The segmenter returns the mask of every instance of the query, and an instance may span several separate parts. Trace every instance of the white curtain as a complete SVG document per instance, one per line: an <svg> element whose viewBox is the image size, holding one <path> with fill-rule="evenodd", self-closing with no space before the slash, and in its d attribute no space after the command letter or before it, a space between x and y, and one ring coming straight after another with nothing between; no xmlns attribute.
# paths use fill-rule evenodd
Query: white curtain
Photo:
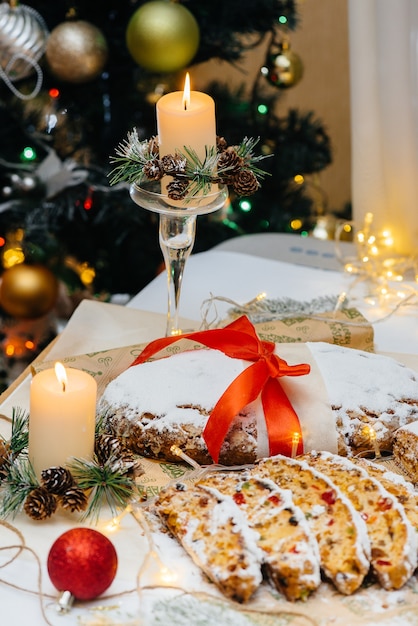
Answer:
<svg viewBox="0 0 418 626"><path fill-rule="evenodd" d="M374 214L373 229L389 228L393 234L396 251L405 254L418 254L418 0L348 0L352 144L352 188L353 218L357 226L362 226L365 214L370 211Z"/></svg>

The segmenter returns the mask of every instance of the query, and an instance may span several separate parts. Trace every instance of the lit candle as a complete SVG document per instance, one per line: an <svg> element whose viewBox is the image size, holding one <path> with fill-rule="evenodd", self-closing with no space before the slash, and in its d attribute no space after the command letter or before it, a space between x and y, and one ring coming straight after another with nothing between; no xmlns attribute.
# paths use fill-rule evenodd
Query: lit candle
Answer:
<svg viewBox="0 0 418 626"><path fill-rule="evenodd" d="M159 99L156 106L158 139L160 157L167 155L174 155L180 151L184 154L184 147L191 148L195 151L201 161L205 160L205 146L216 146L216 125L214 100L208 95L204 93L190 90L189 74L187 73L183 92L179 91L166 94Z"/></svg>
<svg viewBox="0 0 418 626"><path fill-rule="evenodd" d="M47 369L36 374L32 379L30 389L29 444L29 458L39 479L43 469L56 466L65 466L72 457L89 460L93 457L94 449L97 384L93 377L86 372L72 368L65 368L61 363L57 363L54 369Z"/></svg>

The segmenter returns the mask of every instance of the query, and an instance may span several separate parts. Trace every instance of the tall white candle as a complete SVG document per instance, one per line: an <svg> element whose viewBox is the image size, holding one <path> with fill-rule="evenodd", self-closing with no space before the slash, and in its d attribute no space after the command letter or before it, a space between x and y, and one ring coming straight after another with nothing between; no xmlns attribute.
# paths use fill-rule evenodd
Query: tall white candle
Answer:
<svg viewBox="0 0 418 626"><path fill-rule="evenodd" d="M189 79L187 74L183 93L179 91L166 94L159 99L156 106L158 139L160 156L173 155L177 152L184 152L184 147L190 147L196 152L200 159L205 159L205 146L216 146L216 124L214 100L207 94L195 91L190 91Z"/></svg>
<svg viewBox="0 0 418 626"><path fill-rule="evenodd" d="M65 466L72 457L91 460L94 452L95 422L97 393L97 384L93 377L86 372L72 368L65 368L57 362L55 369L47 369L36 374L32 379L30 389L29 444L29 458L39 479L42 470L55 466Z"/></svg>

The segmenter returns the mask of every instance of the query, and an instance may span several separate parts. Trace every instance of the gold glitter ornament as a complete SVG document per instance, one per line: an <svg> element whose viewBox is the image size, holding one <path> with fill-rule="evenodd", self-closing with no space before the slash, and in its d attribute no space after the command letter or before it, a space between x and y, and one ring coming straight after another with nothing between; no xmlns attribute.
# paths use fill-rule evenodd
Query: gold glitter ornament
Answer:
<svg viewBox="0 0 418 626"><path fill-rule="evenodd" d="M127 27L126 36L127 48L136 63L151 72L160 73L166 73L175 72L187 66L192 60L197 52L200 41L200 32L198 24L192 13L180 3L163 0L153 0L144 4L133 13Z"/></svg>
<svg viewBox="0 0 418 626"><path fill-rule="evenodd" d="M100 75L106 64L108 57L108 47L105 37L99 29L88 22L81 20L70 20L55 27L48 38L45 55L48 66L52 74L62 81L78 84L88 82Z"/></svg>

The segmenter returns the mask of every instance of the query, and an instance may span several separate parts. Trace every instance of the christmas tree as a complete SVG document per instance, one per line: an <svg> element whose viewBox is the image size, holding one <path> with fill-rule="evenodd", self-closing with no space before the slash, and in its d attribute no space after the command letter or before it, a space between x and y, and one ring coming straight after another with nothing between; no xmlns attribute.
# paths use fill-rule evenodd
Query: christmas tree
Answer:
<svg viewBox="0 0 418 626"><path fill-rule="evenodd" d="M50 327L43 338L33 330L33 321L46 318L52 309L64 318L84 296L108 300L118 294L134 295L160 271L162 262L154 214L134 208L127 185L109 185L110 158L118 145L134 127L140 139L152 137L156 133L155 103L162 94L178 89L187 69L215 58L236 65L262 41L268 41L266 60L248 96L242 87L231 87L220 79L204 88L216 101L218 133L231 145L240 143L243 137L259 138L258 146L263 155L272 155L263 163L268 175L252 199L231 193L228 211L219 216L201 217L194 252L204 250L228 238L249 232L310 230L314 216L313 201L303 184L304 177L319 172L332 162L330 139L321 121L310 111L289 110L279 117L275 105L284 90L294 86L302 77L303 61L291 50L289 36L296 28L303 28L295 0L187 0L179 1L102 0L99 7L91 0L75 3L64 0L31 0L24 4L12 1L0 3L0 134L2 149L0 164L0 242L2 254L0 296L0 317L3 321L3 347L10 344L10 329L31 322L33 350L50 339ZM19 283L23 278L32 285L32 292L26 295ZM21 331L25 346L31 333Z"/></svg>

